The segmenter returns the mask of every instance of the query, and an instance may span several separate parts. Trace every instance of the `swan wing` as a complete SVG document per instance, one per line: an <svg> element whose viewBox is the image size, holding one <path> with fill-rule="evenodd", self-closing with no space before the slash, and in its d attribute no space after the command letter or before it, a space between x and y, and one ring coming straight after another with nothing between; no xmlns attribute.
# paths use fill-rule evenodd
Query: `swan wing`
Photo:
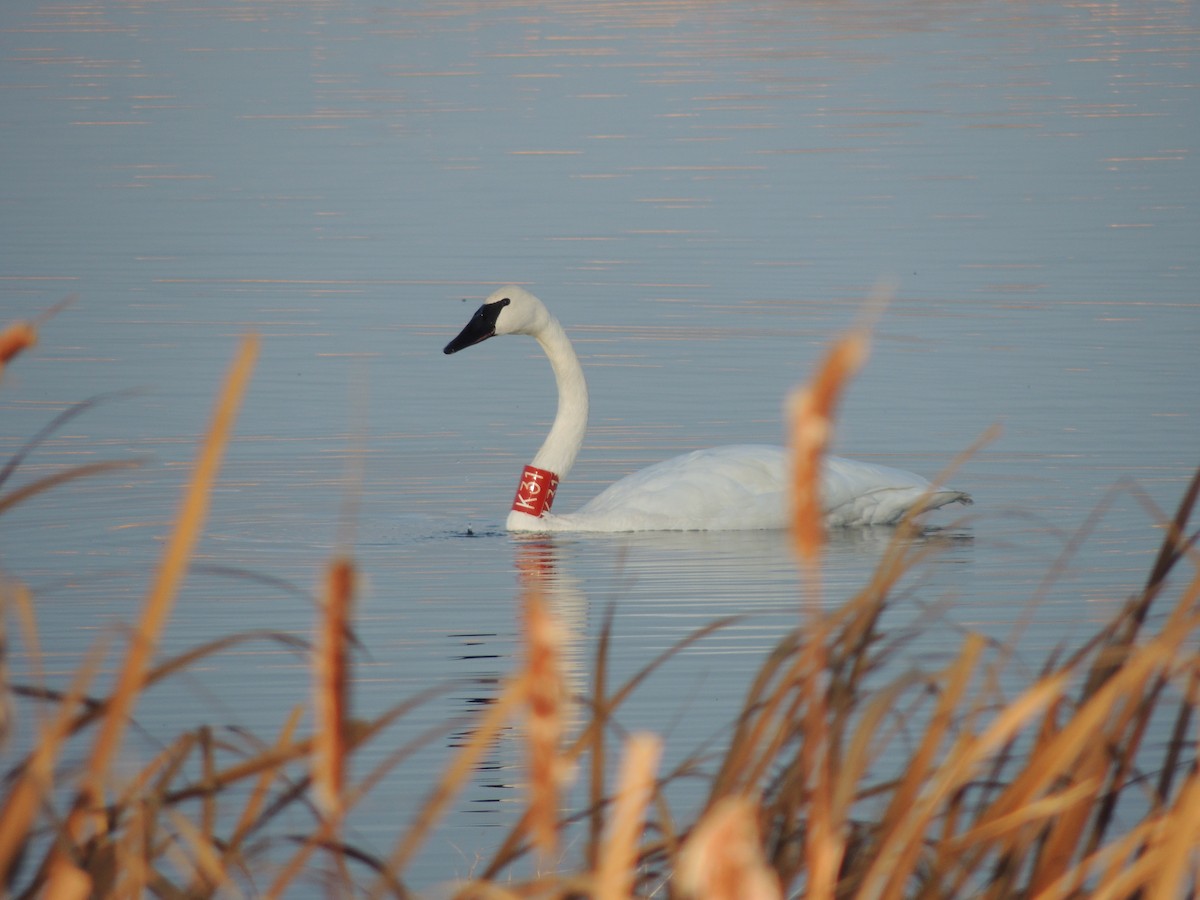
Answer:
<svg viewBox="0 0 1200 900"><path fill-rule="evenodd" d="M973 500L966 494L958 491L935 489L928 480L911 472L886 466L830 456L824 459L822 475L822 500L826 525L830 527L897 524L915 507L924 512L955 502L970 504Z"/></svg>
<svg viewBox="0 0 1200 900"><path fill-rule="evenodd" d="M765 445L731 445L699 450L666 460L638 471L612 484L574 514L558 517L579 530L625 531L634 530L726 530L780 528L786 524L786 451L781 447Z"/></svg>

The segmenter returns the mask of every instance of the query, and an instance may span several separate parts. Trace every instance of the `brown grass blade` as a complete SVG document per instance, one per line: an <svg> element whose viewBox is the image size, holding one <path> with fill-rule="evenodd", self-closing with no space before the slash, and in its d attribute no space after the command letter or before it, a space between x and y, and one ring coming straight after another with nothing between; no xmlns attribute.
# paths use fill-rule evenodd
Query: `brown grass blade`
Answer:
<svg viewBox="0 0 1200 900"><path fill-rule="evenodd" d="M1175 804L1166 817L1157 854L1153 854L1156 861L1151 878L1149 895L1156 897L1182 896L1197 887L1198 874L1196 852L1200 844L1200 772L1194 767L1177 795ZM1192 882L1188 886L1189 875Z"/></svg>
<svg viewBox="0 0 1200 900"><path fill-rule="evenodd" d="M78 301L80 295L77 293L72 293L63 297L58 301L37 315L31 322L36 326L41 326L64 310L68 308Z"/></svg>
<svg viewBox="0 0 1200 900"><path fill-rule="evenodd" d="M322 618L316 641L316 653L313 666L314 680L314 749L311 760L315 798L324 815L336 823L342 817L345 780L347 723L350 719L349 709L351 656L348 641L351 625L356 577L355 565L347 558L338 555L326 567Z"/></svg>
<svg viewBox="0 0 1200 900"><path fill-rule="evenodd" d="M126 823L118 838L115 849L116 857L121 861L119 878L112 892L115 897L142 897L147 895L148 888L154 876L151 858L156 841L156 819L160 810L148 803L138 803L126 810Z"/></svg>
<svg viewBox="0 0 1200 900"><path fill-rule="evenodd" d="M13 718L13 687L8 664L9 648L7 616L9 608L15 605L26 634L32 633L34 638L30 653L35 679L39 684L42 680L41 655L34 622L30 592L26 586L18 582L10 581L0 571L0 749L4 749L11 734Z"/></svg>
<svg viewBox="0 0 1200 900"><path fill-rule="evenodd" d="M1186 539L1184 533L1200 492L1200 468L1197 468L1177 508L1175 517L1169 522L1165 522L1165 532L1157 557L1141 593L1132 603L1128 614L1117 620L1105 636L1104 652L1096 655L1083 692L1085 697L1094 692L1121 664L1127 648L1134 642L1144 623L1151 607L1164 584L1168 575L1184 554L1193 551L1198 534Z"/></svg>
<svg viewBox="0 0 1200 900"><path fill-rule="evenodd" d="M204 727L195 732L184 732L165 747L125 784L119 796L110 808L115 812L141 802L148 802L157 807L164 805L166 789L173 779L181 772L193 750L199 745ZM212 796L210 792L202 801Z"/></svg>
<svg viewBox="0 0 1200 900"><path fill-rule="evenodd" d="M1159 805L1164 804L1171 795L1172 787L1180 769L1180 758L1187 743L1187 735L1193 719L1200 708L1200 665L1192 669L1184 695L1180 701L1171 736L1168 742L1168 749L1158 781L1155 800Z"/></svg>
<svg viewBox="0 0 1200 900"><path fill-rule="evenodd" d="M528 688L518 680L509 683L477 723L471 738L459 751L443 772L437 784L420 809L414 821L388 858L385 867L389 877L399 880L404 870L427 837L449 802L465 782L502 726L525 699ZM370 896L377 897L385 886L381 881L370 891Z"/></svg>
<svg viewBox="0 0 1200 900"><path fill-rule="evenodd" d="M1123 870L1127 870L1131 858L1140 844L1144 844L1159 824L1153 820L1144 820L1132 827L1127 833L1090 855L1070 871L1032 896L1033 900L1064 900L1079 897L1079 885L1085 882L1092 869L1098 869L1100 874L1095 883L1097 889L1102 890L1113 883ZM1130 896L1127 892L1117 895L1123 897ZM1089 895L1089 900L1093 900L1095 893Z"/></svg>
<svg viewBox="0 0 1200 900"><path fill-rule="evenodd" d="M0 486L2 486L22 464L29 454L39 447L56 431L69 421L82 414L104 400L134 392L123 391L112 394L98 395L71 405L56 415L29 438L8 458L0 469Z"/></svg>
<svg viewBox="0 0 1200 900"><path fill-rule="evenodd" d="M787 737L787 716L779 714L779 709L788 698L795 657L800 645L800 631L793 631L778 642L759 670L748 692L729 747L723 757L721 767L714 779L706 808L710 807L723 796L751 791Z"/></svg>
<svg viewBox="0 0 1200 900"><path fill-rule="evenodd" d="M1028 766L995 801L989 815L1004 815L1016 808L1035 799L1055 778L1073 771L1083 753L1097 742L1097 734L1102 733L1106 721L1115 716L1126 718L1132 714L1135 696L1156 672L1170 664L1180 643L1200 622L1195 616L1188 628L1162 635L1135 650L1127 659L1125 665L1114 673L1039 752L1036 766Z"/></svg>
<svg viewBox="0 0 1200 900"><path fill-rule="evenodd" d="M946 670L941 682L938 703L920 744L910 759L904 774L881 821L880 832L885 835L892 831L905 812L911 808L924 784L932 771L934 759L966 691L985 645L984 637L977 634L968 634L957 658Z"/></svg>
<svg viewBox="0 0 1200 900"><path fill-rule="evenodd" d="M340 868L346 855L367 863L380 874L378 881L369 896L377 896L385 892L398 896L406 896L398 872L393 872L391 866L368 854L356 853L346 845L337 840L328 818L322 818L317 830L302 841L301 847L281 869L265 893L269 897L283 896L314 852L323 849L332 851ZM364 723L357 721L348 729L348 747L351 751L370 740L420 704L443 692L443 687L428 689L392 708L377 718ZM379 764L370 776L352 792L347 792L345 808L348 812L377 782L382 773L391 768L415 748L426 744L433 736L445 734L445 727L439 726L425 731ZM312 739L268 751L237 768L236 779L261 773L279 766L287 760L312 753ZM303 802L308 781L292 786L253 822L249 831L257 830L269 819L296 802ZM175 795L174 800L196 795L198 791L191 790ZM234 773L229 769L224 775L231 781L235 779ZM343 870L343 885L350 883Z"/></svg>
<svg viewBox="0 0 1200 900"><path fill-rule="evenodd" d="M1129 721L1134 721L1147 686L1178 659L1179 646L1200 624L1200 615L1195 614L1173 627L1165 627L1161 635L1134 650L1067 722L1040 741L1024 766L974 822L975 828L987 828L1039 800L1054 786L1082 782L1091 785L1091 795L1085 794L1079 804L1064 811L1051 829L1029 883L1041 890L1069 883L1076 870L1069 861L1079 853L1085 832L1083 826L1095 808L1096 780L1104 780L1106 760L1109 768L1122 766L1122 753L1109 757L1109 752L1124 745L1123 733ZM1022 859L1031 846L1029 835L1018 832L1001 839L997 848L1014 860ZM967 854L976 856L995 848L987 845L966 849ZM1061 672L1057 677L1070 676L1071 670Z"/></svg>
<svg viewBox="0 0 1200 900"><path fill-rule="evenodd" d="M588 773L589 825L585 858L585 862L589 871L594 871L599 857L603 824L603 803L605 795L605 769L607 757L605 735L611 714L607 691L609 649L615 608L609 604L600 633L595 654L591 708L591 720L597 727L588 729L589 742L585 745L589 754L590 763Z"/></svg>
<svg viewBox="0 0 1200 900"><path fill-rule="evenodd" d="M865 875L860 896L867 898L891 898L901 896L921 851L926 830L942 802L963 786L991 754L1011 740L1025 724L1065 691L1068 681L1066 674L1056 674L1042 679L997 714L979 736L965 737L957 742L924 791L885 837L873 862Z"/></svg>
<svg viewBox="0 0 1200 900"><path fill-rule="evenodd" d="M961 852L964 848L996 841L1025 829L1031 823L1040 823L1060 816L1081 805L1093 800L1101 785L1099 778L1083 781L1064 790L1027 803L1002 816L994 817L956 837L946 843L945 852L950 855Z"/></svg>
<svg viewBox="0 0 1200 900"><path fill-rule="evenodd" d="M174 832L182 840L170 842L167 847L168 856L181 872L190 873L189 883L184 897L207 897L230 882L229 875L225 867L223 856L213 842L213 832L204 829L176 810L168 809L166 813Z"/></svg>
<svg viewBox="0 0 1200 900"><path fill-rule="evenodd" d="M189 667L196 662L236 645L257 640L275 641L286 647L299 650L307 648L307 643L291 635L276 632L254 631L218 638L200 645L162 662L147 673L140 690L144 690ZM106 714L111 702L111 698L97 699L83 696L80 703L81 711L76 714L68 730L69 735L75 735ZM15 694L43 701L61 702L66 698L63 693L52 689L15 684L12 689Z"/></svg>
<svg viewBox="0 0 1200 900"><path fill-rule="evenodd" d="M1086 838L1086 824L1095 811L1097 799L1103 786L1110 748L1115 746L1115 728L1101 728L1088 746L1082 748L1079 760L1063 778L1075 786L1056 796L1073 796L1074 802L1058 810L1041 845L1030 881L1031 890L1037 892L1070 869L1072 860ZM1037 809L1046 801L1030 795L1009 813L987 820L986 828L999 820L1009 819L1026 811ZM1041 747L1035 757L1040 762L1043 752L1051 756L1053 745L1048 743ZM1011 837L1018 837L1019 833L1012 833Z"/></svg>
<svg viewBox="0 0 1200 900"><path fill-rule="evenodd" d="M242 844L264 807L266 796L271 784L278 775L279 766L266 766L260 772L229 840L227 850L227 856L240 853ZM292 744L294 734L303 713L302 707L296 706L285 722L274 745L276 756L283 759L286 748Z"/></svg>
<svg viewBox="0 0 1200 900"><path fill-rule="evenodd" d="M900 700L912 687L923 684L926 680L916 672L901 676L881 689L866 703L860 714L856 705L854 709L858 722L844 752L839 754L832 774L835 780L832 804L838 819L844 823L872 764L887 748L886 734L882 734L885 719L895 711Z"/></svg>
<svg viewBox="0 0 1200 900"><path fill-rule="evenodd" d="M202 781L209 782L214 776L217 769L213 736L211 726L202 726L199 735L199 741L202 764ZM217 813L216 794L211 794L203 799L201 806L201 821L200 826L203 833L210 835L215 833Z"/></svg>
<svg viewBox="0 0 1200 900"><path fill-rule="evenodd" d="M1185 790L1189 806L1175 806L1165 814L1145 821L1116 843L1125 851L1115 858L1113 862L1125 862L1118 870L1113 865L1089 895L1089 900L1107 900L1143 896L1154 898L1194 897L1197 880L1196 847L1200 845L1200 788L1196 787L1194 773ZM1131 861L1128 856L1134 845L1133 837L1138 837L1139 849Z"/></svg>
<svg viewBox="0 0 1200 900"><path fill-rule="evenodd" d="M656 736L644 733L632 735L626 743L618 780L618 786L608 832L599 860L593 897L597 900L625 900L631 896L638 856L638 843L644 827L644 814L655 789L655 775L662 749L662 741Z"/></svg>
<svg viewBox="0 0 1200 900"><path fill-rule="evenodd" d="M805 855L809 881L808 895L816 900L833 897L838 873L845 848L842 825L833 807L834 784L828 698L825 684L827 659L826 648L827 635L824 618L814 614L807 629L808 637L798 657L798 694L804 702L803 731L800 752L800 761L803 785L809 798L808 826L805 832Z"/></svg>
<svg viewBox="0 0 1200 900"><path fill-rule="evenodd" d="M56 714L40 727L37 742L10 788L0 811L0 883L5 883L24 845L37 812L53 790L55 766L69 735L86 692L86 687L99 669L102 656L101 648L96 646L76 671L69 690L58 705Z"/></svg>
<svg viewBox="0 0 1200 900"><path fill-rule="evenodd" d="M490 882L478 881L473 881L461 887L453 896L453 900L527 900L531 895L535 897L547 892L540 892L535 889L526 891L521 888L510 890ZM568 892L562 896L571 897L576 895Z"/></svg>
<svg viewBox="0 0 1200 900"><path fill-rule="evenodd" d="M1200 495L1200 467L1198 467L1177 507L1175 516L1167 525L1166 532L1158 555L1147 580L1144 593L1151 597L1165 581L1166 577L1180 559L1195 544L1196 534L1190 539L1185 537L1186 528ZM1139 621L1144 620L1146 609L1138 608Z"/></svg>
<svg viewBox="0 0 1200 900"><path fill-rule="evenodd" d="M313 739L290 742L281 742L251 758L230 766L214 774L210 782L186 786L171 792L163 797L164 804L177 804L223 790L245 779L264 776L295 760L309 756L313 750ZM442 688L432 688L394 707L362 726L349 729L349 748L353 749L370 740L422 703L442 692ZM440 729L431 729L430 734L442 733ZM423 741L413 741L418 745Z"/></svg>
<svg viewBox="0 0 1200 900"><path fill-rule="evenodd" d="M105 781L121 740L159 636L168 617L174 597L184 577L194 547L199 538L209 506L211 491L256 359L259 341L254 334L243 339L218 400L210 428L200 447L191 478L184 494L180 512L149 591L118 677L110 708L102 723L83 777L75 807L68 821L67 832L72 841L78 842L82 836L86 815L100 805ZM103 823L98 821L93 827L103 828Z"/></svg>
<svg viewBox="0 0 1200 900"><path fill-rule="evenodd" d="M50 490L62 484L78 479L120 470L135 468L143 464L140 460L131 460L102 461L80 465L63 471L53 473L0 496L0 514L26 501L39 494Z"/></svg>

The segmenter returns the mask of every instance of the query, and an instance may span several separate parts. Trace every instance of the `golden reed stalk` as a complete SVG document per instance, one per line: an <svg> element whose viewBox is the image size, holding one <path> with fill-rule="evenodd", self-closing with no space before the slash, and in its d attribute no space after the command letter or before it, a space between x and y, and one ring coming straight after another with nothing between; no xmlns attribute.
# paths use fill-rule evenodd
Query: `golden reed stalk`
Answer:
<svg viewBox="0 0 1200 900"><path fill-rule="evenodd" d="M685 895L706 900L780 900L782 892L778 877L764 860L757 817L758 807L752 800L743 796L727 796L709 809L695 827L685 843L677 867L677 876Z"/></svg>
<svg viewBox="0 0 1200 900"><path fill-rule="evenodd" d="M5 366L20 353L36 345L38 333L36 327L30 322L21 321L10 324L0 335L0 376L2 376Z"/></svg>
<svg viewBox="0 0 1200 900"><path fill-rule="evenodd" d="M814 566L825 543L823 506L820 491L822 460L832 439L834 415L842 390L868 358L870 345L869 329L864 324L840 338L831 347L808 384L794 391L789 401L792 460L792 530L794 546L799 558L808 566Z"/></svg>
<svg viewBox="0 0 1200 900"><path fill-rule="evenodd" d="M829 625L820 612L820 559L826 538L821 488L823 459L832 440L834 416L843 389L869 356L870 330L865 323L836 340L807 384L793 393L789 403L791 426L792 475L791 483L793 547L801 564L808 588L808 605L812 610L804 641L788 680L797 683L804 706L803 717L805 738L800 752L801 788L810 800L805 842L810 897L832 898L845 848L845 804L836 804L828 711L826 649ZM873 304L877 311L884 298L877 294Z"/></svg>
<svg viewBox="0 0 1200 900"><path fill-rule="evenodd" d="M526 688L527 718L527 748L529 791L529 828L532 840L544 862L553 859L558 849L558 813L560 789L570 776L570 766L561 753L561 744L565 728L567 693L562 667L563 648L566 642L562 626L548 608L544 595L536 584L528 583L523 592L523 620L527 659L523 682Z"/></svg>
<svg viewBox="0 0 1200 900"><path fill-rule="evenodd" d="M594 900L625 900L632 895L638 857L638 843L643 831L645 811L656 789L656 772L662 749L662 740L655 735L643 733L633 735L627 740L619 774L617 791L607 837L601 853L595 877Z"/></svg>
<svg viewBox="0 0 1200 900"><path fill-rule="evenodd" d="M350 559L337 555L326 567L322 619L317 638L314 665L314 742L311 760L313 782L317 803L326 817L335 822L341 819L344 809L345 763L350 694L351 662L349 639L357 570Z"/></svg>

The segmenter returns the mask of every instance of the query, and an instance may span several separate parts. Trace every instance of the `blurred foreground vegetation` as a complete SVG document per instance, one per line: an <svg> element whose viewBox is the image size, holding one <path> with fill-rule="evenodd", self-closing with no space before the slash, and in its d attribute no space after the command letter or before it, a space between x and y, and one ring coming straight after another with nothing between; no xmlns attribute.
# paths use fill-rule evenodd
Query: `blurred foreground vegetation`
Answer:
<svg viewBox="0 0 1200 900"><path fill-rule="evenodd" d="M671 654L657 658L627 685L607 685L608 628L596 643L590 695L570 698L562 676L563 631L548 608L536 573L526 573L522 599L525 654L419 808L402 812L391 851L375 854L346 841L343 824L357 802L406 757L404 748L386 748L382 762L352 781L350 761L424 698L411 698L369 722L350 718L357 569L349 554L328 560L311 657L311 709L294 709L280 732L234 746L203 723L178 735L132 776L115 772L140 693L246 638L237 634L171 659L156 659L158 642L204 524L210 494L256 359L258 341L251 335L241 343L204 434L172 530L128 639L107 663L118 671L109 694L90 692L106 661L100 648L63 684L43 678L34 597L26 586L0 573L1 623L20 634L30 680L16 683L3 668L3 691L29 752L6 767L0 816L0 869L8 895L58 898L327 895L408 897L407 867L501 729L518 721L527 747L528 787L523 815L471 881L447 886L444 893L460 897L931 898L1195 897L1200 820L1196 714L1200 687L1200 588L1192 514L1200 484L1199 471L1163 531L1162 546L1141 590L1081 647L1054 653L1014 695L1009 649L967 633L944 667L881 682L877 676L892 647L878 627L894 585L931 550L902 525L867 586L831 613L815 602L763 662L720 759L694 757L670 772L660 771L661 739L648 733L619 738L620 760L611 760L617 711L630 692ZM795 405L796 496L808 496L839 392L865 354L865 334L839 340ZM0 514L67 481L134 464L121 459L63 470L14 488L8 484L27 454L88 402L61 413L0 468ZM818 593L822 538L818 509L796 503L795 546L811 592ZM707 798L695 820L677 820L662 789L683 776L703 777ZM15 323L0 335L0 371L39 339L39 321ZM572 776L586 782L586 809L564 815L561 791ZM585 723L567 733L568 708L583 708ZM562 849L567 827L586 835L578 847ZM881 775L874 764L885 754L904 763ZM920 730L896 728L897 710ZM685 644L725 624L717 622L688 638Z"/></svg>

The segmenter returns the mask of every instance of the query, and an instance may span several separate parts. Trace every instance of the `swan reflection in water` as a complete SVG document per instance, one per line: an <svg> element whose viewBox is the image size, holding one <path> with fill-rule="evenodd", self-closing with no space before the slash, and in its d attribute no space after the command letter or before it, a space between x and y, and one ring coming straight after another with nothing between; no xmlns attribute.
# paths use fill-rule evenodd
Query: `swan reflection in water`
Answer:
<svg viewBox="0 0 1200 900"><path fill-rule="evenodd" d="M589 397L581 364L562 326L537 297L520 287L507 286L491 294L459 334L443 350L449 355L498 335L519 334L535 337L550 361L558 388L558 407L553 425L531 464L524 468L506 525L511 532L609 532L782 529L788 526L788 454L783 447L753 444L735 445L699 450L652 465L614 483L572 515L550 512L559 481L569 473L583 444L587 426ZM967 493L935 488L923 477L894 468L829 456L823 462L821 493L826 526L894 525L913 510L924 512L952 503L972 503Z"/></svg>

